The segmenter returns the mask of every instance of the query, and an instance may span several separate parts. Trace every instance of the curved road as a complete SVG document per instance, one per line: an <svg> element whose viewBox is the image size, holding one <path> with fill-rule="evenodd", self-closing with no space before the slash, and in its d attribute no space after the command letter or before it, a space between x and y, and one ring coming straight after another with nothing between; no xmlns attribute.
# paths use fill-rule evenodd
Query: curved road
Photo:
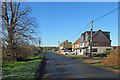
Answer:
<svg viewBox="0 0 120 80"><path fill-rule="evenodd" d="M97 67L93 66L89 64L78 61L73 60L57 54L55 54L51 52L46 52L47 64L46 63L45 74L44 73L43 78L118 78L118 75L117 74L110 71L108 71L104 69Z"/></svg>

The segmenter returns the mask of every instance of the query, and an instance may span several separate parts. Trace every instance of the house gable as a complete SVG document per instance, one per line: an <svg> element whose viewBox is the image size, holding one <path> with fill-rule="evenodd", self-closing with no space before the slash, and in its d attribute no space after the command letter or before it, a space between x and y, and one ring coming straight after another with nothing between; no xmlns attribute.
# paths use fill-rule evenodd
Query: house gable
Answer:
<svg viewBox="0 0 120 80"><path fill-rule="evenodd" d="M66 44L62 47L67 48L72 48L72 43L71 45L68 41L68 43L64 43Z"/></svg>
<svg viewBox="0 0 120 80"><path fill-rule="evenodd" d="M101 30L97 31L93 36L93 46L111 46L111 42L110 39L109 39L105 36ZM97 45L94 45L94 43L97 43Z"/></svg>

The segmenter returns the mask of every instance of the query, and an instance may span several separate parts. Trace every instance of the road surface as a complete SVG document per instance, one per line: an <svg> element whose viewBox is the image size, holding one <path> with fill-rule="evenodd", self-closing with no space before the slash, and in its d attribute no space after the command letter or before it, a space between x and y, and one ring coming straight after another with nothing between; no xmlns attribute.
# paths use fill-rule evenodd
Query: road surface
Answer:
<svg viewBox="0 0 120 80"><path fill-rule="evenodd" d="M118 75L117 74L110 71L108 71L104 69L97 67L93 66L89 64L78 61L73 60L57 54L55 54L51 52L46 52L47 61L45 71L45 75L44 73L43 78L118 78Z"/></svg>

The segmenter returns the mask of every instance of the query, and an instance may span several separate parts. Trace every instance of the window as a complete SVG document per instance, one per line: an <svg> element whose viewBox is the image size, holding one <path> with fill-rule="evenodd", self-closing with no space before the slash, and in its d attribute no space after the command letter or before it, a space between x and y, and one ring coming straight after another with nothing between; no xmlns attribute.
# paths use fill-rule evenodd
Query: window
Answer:
<svg viewBox="0 0 120 80"><path fill-rule="evenodd" d="M76 46L79 47L79 45Z"/></svg>
<svg viewBox="0 0 120 80"><path fill-rule="evenodd" d="M87 39L87 33L86 35L86 41Z"/></svg>
<svg viewBox="0 0 120 80"><path fill-rule="evenodd" d="M106 49L106 51L110 50L112 49Z"/></svg>
<svg viewBox="0 0 120 80"><path fill-rule="evenodd" d="M97 52L97 49L92 49L92 52Z"/></svg>
<svg viewBox="0 0 120 80"><path fill-rule="evenodd" d="M84 45L87 46L87 43Z"/></svg>
<svg viewBox="0 0 120 80"><path fill-rule="evenodd" d="M94 42L93 45L94 46L98 46L98 43Z"/></svg>
<svg viewBox="0 0 120 80"><path fill-rule="evenodd" d="M80 43L80 46L83 46L83 43Z"/></svg>
<svg viewBox="0 0 120 80"><path fill-rule="evenodd" d="M78 45L76 45L76 48L80 46Z"/></svg>
<svg viewBox="0 0 120 80"><path fill-rule="evenodd" d="M72 47L74 48L74 44Z"/></svg>
<svg viewBox="0 0 120 80"><path fill-rule="evenodd" d="M81 40L82 42L83 40L83 35Z"/></svg>

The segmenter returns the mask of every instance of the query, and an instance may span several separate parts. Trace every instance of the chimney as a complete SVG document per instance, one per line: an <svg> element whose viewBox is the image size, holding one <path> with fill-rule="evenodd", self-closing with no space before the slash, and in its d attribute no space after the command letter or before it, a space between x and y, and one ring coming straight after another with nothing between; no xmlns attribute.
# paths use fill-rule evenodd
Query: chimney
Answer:
<svg viewBox="0 0 120 80"><path fill-rule="evenodd" d="M68 43L68 40L65 41Z"/></svg>

